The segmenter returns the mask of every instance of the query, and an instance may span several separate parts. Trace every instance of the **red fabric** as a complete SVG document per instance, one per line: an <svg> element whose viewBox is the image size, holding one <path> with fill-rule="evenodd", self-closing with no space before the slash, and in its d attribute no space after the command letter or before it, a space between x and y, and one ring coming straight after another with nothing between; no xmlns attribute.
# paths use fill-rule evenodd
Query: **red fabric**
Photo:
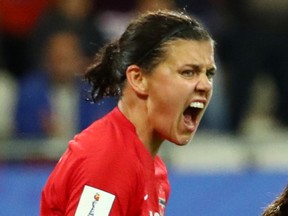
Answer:
<svg viewBox="0 0 288 216"><path fill-rule="evenodd" d="M10 34L17 35L24 35L28 33L35 27L35 23L38 19L42 12L48 7L52 0L0 0L0 28L4 31Z"/></svg>
<svg viewBox="0 0 288 216"><path fill-rule="evenodd" d="M114 216L133 216L164 215L164 208L169 196L170 190L166 168L162 160L157 156L153 158L138 138L134 127L130 121L116 108L103 118L97 121L77 136L69 143L69 147L62 157L49 178L42 192L41 207L41 215L74 215L84 186L86 185L100 189L115 195L116 197L109 215ZM149 197L145 200L144 201L144 197Z"/></svg>

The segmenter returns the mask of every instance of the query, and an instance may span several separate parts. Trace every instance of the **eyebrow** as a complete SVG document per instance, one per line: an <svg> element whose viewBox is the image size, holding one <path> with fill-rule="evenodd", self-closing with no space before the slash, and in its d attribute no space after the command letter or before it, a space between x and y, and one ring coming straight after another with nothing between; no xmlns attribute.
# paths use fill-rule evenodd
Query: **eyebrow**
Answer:
<svg viewBox="0 0 288 216"><path fill-rule="evenodd" d="M202 71L200 70L204 67L202 65L194 64L190 64L186 65L189 66L198 71ZM206 72L216 72L217 68L216 66L212 66L212 67L206 70Z"/></svg>

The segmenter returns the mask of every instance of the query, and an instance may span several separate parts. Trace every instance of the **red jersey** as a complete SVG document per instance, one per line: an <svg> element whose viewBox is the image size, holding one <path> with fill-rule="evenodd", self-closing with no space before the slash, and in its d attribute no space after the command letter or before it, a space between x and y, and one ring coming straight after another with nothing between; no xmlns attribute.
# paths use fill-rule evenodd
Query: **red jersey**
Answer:
<svg viewBox="0 0 288 216"><path fill-rule="evenodd" d="M116 107L113 111L94 123L75 137L69 144L68 148L59 161L49 178L42 192L41 205L41 216L60 215L66 215L87 216L91 215L103 216L107 215L116 216L158 216L163 215L170 191L166 167L158 155L154 159L138 138L134 125Z"/></svg>

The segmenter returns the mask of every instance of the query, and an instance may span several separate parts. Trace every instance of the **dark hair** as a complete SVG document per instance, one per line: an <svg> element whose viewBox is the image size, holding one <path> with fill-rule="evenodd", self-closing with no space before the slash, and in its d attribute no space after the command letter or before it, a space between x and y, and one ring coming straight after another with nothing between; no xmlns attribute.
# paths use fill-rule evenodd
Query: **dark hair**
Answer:
<svg viewBox="0 0 288 216"><path fill-rule="evenodd" d="M263 216L287 216L288 214L288 186L286 186L282 193L267 207L262 215Z"/></svg>
<svg viewBox="0 0 288 216"><path fill-rule="evenodd" d="M126 68L130 65L135 64L142 68L145 72L149 73L164 57L165 51L164 52L165 43L169 41L178 39L195 40L199 41L204 40L213 40L207 31L196 19L181 12L171 11L156 11L143 14L129 24L126 30L119 39L106 45L97 53L93 64L86 71L85 77L92 86L91 97L91 101L96 101L108 96L121 96L121 91L126 79Z"/></svg>

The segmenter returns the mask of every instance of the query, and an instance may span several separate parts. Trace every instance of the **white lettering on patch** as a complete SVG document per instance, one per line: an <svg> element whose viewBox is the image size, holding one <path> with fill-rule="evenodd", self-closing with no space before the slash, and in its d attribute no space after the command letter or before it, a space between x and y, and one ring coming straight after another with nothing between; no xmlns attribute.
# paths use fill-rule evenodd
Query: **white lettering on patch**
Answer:
<svg viewBox="0 0 288 216"><path fill-rule="evenodd" d="M104 216L108 216L115 198L115 195L109 193L99 189L89 186L85 185L82 193L80 199L75 215L76 216L81 216L85 215L90 216L99 215Z"/></svg>

